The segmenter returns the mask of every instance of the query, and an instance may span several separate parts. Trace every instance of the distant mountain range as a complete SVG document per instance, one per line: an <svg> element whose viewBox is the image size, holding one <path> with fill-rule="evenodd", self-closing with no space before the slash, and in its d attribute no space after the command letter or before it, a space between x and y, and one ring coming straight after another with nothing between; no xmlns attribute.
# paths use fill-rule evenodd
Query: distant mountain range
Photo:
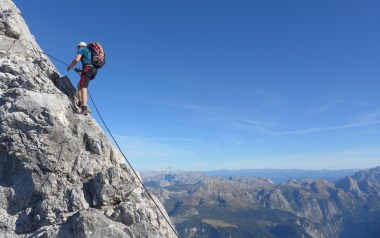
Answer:
<svg viewBox="0 0 380 238"><path fill-rule="evenodd" d="M306 178L319 179L323 179L327 180L331 182L335 182L342 178L353 174L360 169L335 170L311 170L289 169L242 169L240 170L219 170L209 171L203 172L209 176L217 176L227 178L235 176L250 176L263 177L268 178L277 183L284 182L290 179L299 179Z"/></svg>
<svg viewBox="0 0 380 238"><path fill-rule="evenodd" d="M347 176L348 170L331 171L327 170L320 171L284 170L253 170L198 172L165 171L157 172L143 172L142 177L146 186L161 200L181 236L186 238L199 237L221 238L228 237L311 237L328 238L341 237L345 238L358 237L380 237L380 166L376 168L360 171ZM241 175L261 174L268 174L270 178Z"/></svg>
<svg viewBox="0 0 380 238"><path fill-rule="evenodd" d="M335 182L343 178L351 175L360 170L361 169L321 170L312 170L290 169L251 169L229 170L217 170L198 172L187 172L178 170L174 170L170 168L164 169L157 169L153 171L146 171L141 173L146 177L150 177L158 175L158 176L166 174L175 174L182 177L186 175L188 179L193 176L207 176L228 178L238 176L244 176L263 177L268 178L274 182L277 183L285 182L291 179L302 179L306 178L313 179L323 179L331 182Z"/></svg>

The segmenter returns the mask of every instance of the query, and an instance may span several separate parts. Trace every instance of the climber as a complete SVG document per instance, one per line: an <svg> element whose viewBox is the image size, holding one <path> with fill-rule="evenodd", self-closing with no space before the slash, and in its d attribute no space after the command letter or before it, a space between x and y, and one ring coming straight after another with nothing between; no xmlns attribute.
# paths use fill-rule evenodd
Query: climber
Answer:
<svg viewBox="0 0 380 238"><path fill-rule="evenodd" d="M87 89L89 85L90 80L94 79L97 73L97 69L92 65L91 60L91 52L88 48L86 42L80 42L77 46L78 52L76 56L73 60L71 64L67 68L68 73L80 60L82 64L82 70L75 68L75 72L81 72L80 76L80 80L78 84L78 91L77 95L79 100L78 105L82 110L81 110L80 114L86 115L90 112L87 103Z"/></svg>

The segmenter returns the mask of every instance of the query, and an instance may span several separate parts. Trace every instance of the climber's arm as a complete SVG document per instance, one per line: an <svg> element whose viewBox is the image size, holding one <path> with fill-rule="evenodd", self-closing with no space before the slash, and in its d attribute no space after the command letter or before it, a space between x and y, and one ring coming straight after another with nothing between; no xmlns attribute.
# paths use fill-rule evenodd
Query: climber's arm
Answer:
<svg viewBox="0 0 380 238"><path fill-rule="evenodd" d="M80 60L82 56L81 54L77 54L77 55L70 65L67 67L67 71L69 72Z"/></svg>

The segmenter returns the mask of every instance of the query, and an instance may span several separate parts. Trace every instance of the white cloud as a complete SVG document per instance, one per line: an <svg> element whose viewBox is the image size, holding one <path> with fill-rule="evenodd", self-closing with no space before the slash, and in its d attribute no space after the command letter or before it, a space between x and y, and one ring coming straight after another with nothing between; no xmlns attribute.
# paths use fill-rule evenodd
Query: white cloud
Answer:
<svg viewBox="0 0 380 238"><path fill-rule="evenodd" d="M350 121L350 123L339 125L332 126L328 127L321 127L309 128L297 130L293 130L275 133L273 134L278 135L299 135L310 134L314 133L330 131L343 130L357 128L366 127L380 124L380 111L374 111L372 112L365 113L358 115L354 116Z"/></svg>
<svg viewBox="0 0 380 238"><path fill-rule="evenodd" d="M353 117L352 121L356 123L366 124L365 123L371 124L371 123L380 121L380 110L376 110L378 111L374 111L360 114Z"/></svg>
<svg viewBox="0 0 380 238"><path fill-rule="evenodd" d="M174 141L180 141L188 143L197 143L197 140L186 138L172 139L160 138L138 137L129 136L125 136L117 135L117 139L121 145L128 153L129 157L140 158L147 158L151 159L160 158L185 158L194 157L194 152L183 149L179 144Z"/></svg>
<svg viewBox="0 0 380 238"><path fill-rule="evenodd" d="M176 108L189 111L194 114L203 121L203 123L211 124L214 126L220 126L243 130L252 130L264 132L266 129L264 123L254 119L246 119L252 117L251 115L260 113L256 110L247 108L235 108L219 107L202 105L171 102L140 97L134 97L134 100L144 103L163 106Z"/></svg>
<svg viewBox="0 0 380 238"><path fill-rule="evenodd" d="M333 108L330 106L319 106L321 107L316 107L308 109L306 112L308 114L318 114L327 112L331 110Z"/></svg>
<svg viewBox="0 0 380 238"><path fill-rule="evenodd" d="M376 120L378 121L361 122L349 124L326 127L310 128L298 130L287 131L283 132L275 133L275 135L300 135L316 133L320 132L331 131L339 130L356 128L363 127L367 126L380 124L380 120Z"/></svg>
<svg viewBox="0 0 380 238"><path fill-rule="evenodd" d="M218 114L231 115L245 113L253 113L258 111L248 108L232 108L222 107L203 105L195 104L181 103L173 101L167 101L159 100L151 98L139 97L132 97L130 98L139 102L147 104L158 105L177 108L194 112L194 113L211 114Z"/></svg>
<svg viewBox="0 0 380 238"><path fill-rule="evenodd" d="M230 119L226 119L226 122L235 128L240 129L253 130L257 130L262 132L266 131L264 124L258 121L254 120L239 119L233 118L228 118Z"/></svg>
<svg viewBox="0 0 380 238"><path fill-rule="evenodd" d="M200 141L189 138L180 138L176 139L130 136L116 135L116 139L133 167L138 170L149 170L159 168L164 168L168 167L179 168L194 167L193 164L197 158L197 154L192 146L197 144Z"/></svg>

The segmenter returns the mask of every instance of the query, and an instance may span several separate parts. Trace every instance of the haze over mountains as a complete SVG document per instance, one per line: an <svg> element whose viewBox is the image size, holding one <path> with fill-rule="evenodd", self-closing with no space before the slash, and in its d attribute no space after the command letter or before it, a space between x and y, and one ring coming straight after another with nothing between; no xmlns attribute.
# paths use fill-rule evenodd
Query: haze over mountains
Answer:
<svg viewBox="0 0 380 238"><path fill-rule="evenodd" d="M248 176L263 177L271 179L274 183L285 182L290 179L300 179L304 178L319 179L323 179L327 180L331 182L335 182L340 179L347 176L351 175L360 170L361 169L352 169L330 170L327 169L323 170L314 170L292 169L244 169L236 170L220 169L222 170L198 171L198 172L205 175L210 176L215 176L220 177L227 178L235 176ZM186 173L185 171L177 170L167 167L169 168L161 169L157 168L156 170L142 172L147 176L150 175L166 173L173 173L177 174ZM192 174L196 174L194 171Z"/></svg>
<svg viewBox="0 0 380 238"><path fill-rule="evenodd" d="M358 169L334 170L311 170L289 169L244 169L240 170L222 170L206 171L205 174L209 176L217 176L227 178L234 176L251 176L264 177L268 178L277 183L286 181L290 179L312 178L313 179L324 179L329 181L334 182L341 178L348 176L358 171Z"/></svg>
<svg viewBox="0 0 380 238"><path fill-rule="evenodd" d="M248 176L216 177L199 172L159 171L141 173L145 183L159 198L164 205L182 238L183 237L304 237L380 237L380 166L376 168L360 171L344 177L340 176L350 171L337 171L336 176L333 176L333 171L306 171L292 170L296 176L285 182L276 183L268 178ZM314 175L332 178L329 180L309 178ZM281 178L285 178L288 171L278 170ZM218 171L212 173L227 175L226 171ZM307 176L296 177L303 174L310 174ZM274 170L268 174L275 174ZM281 171L286 173L281 175Z"/></svg>

